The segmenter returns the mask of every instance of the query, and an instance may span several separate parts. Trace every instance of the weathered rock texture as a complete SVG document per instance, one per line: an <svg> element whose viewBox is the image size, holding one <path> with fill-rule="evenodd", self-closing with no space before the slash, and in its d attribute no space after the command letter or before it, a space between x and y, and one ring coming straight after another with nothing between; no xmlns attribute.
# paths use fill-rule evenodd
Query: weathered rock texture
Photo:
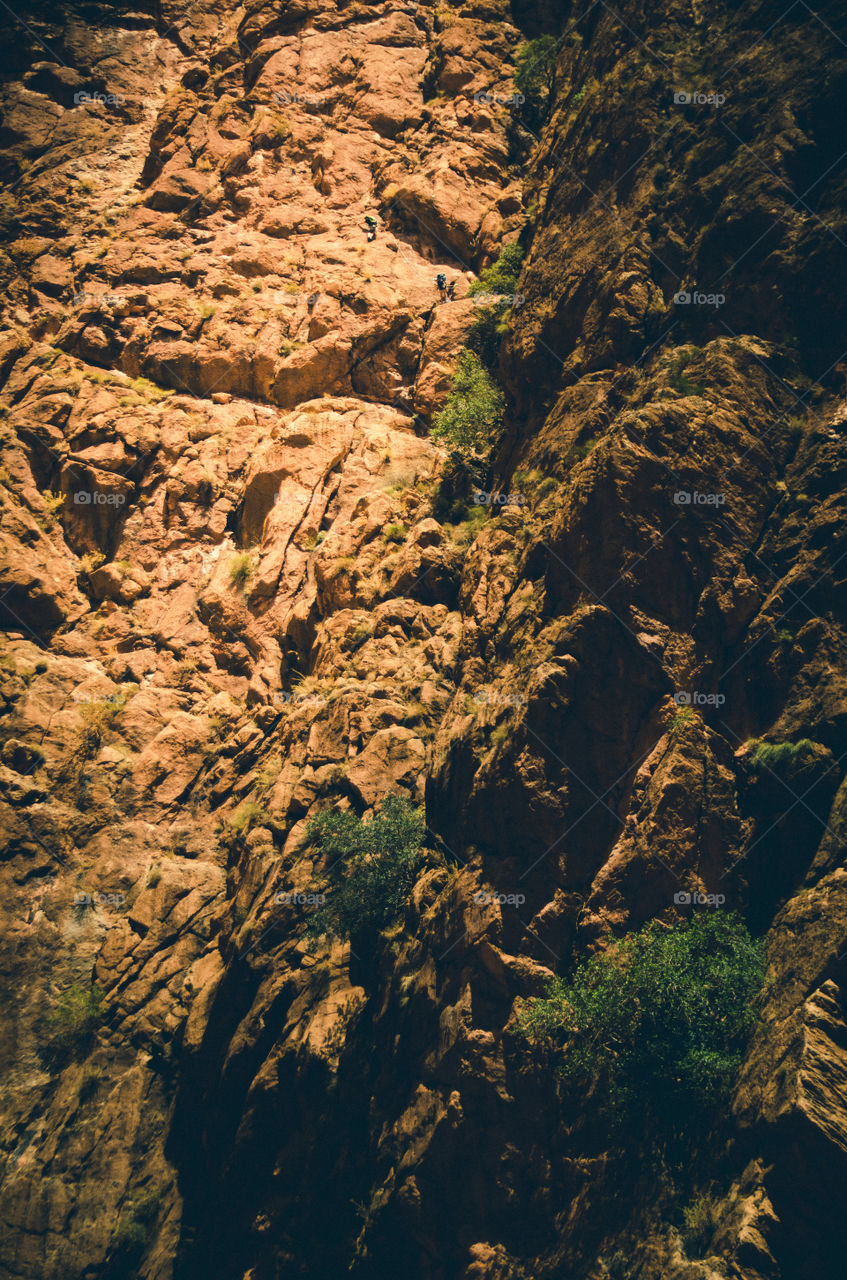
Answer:
<svg viewBox="0 0 847 1280"><path fill-rule="evenodd" d="M847 77L843 6L624 0L617 6L495 0L441 3L194 2L133 6L26 4L4 14L1 391L4 496L0 526L2 916L1 1273L17 1280L276 1280L405 1275L415 1280L603 1280L831 1280L842 1274L847 1216L847 966L845 593L845 174L841 122ZM705 1151L693 1179L715 1202L714 1234L693 1259L649 1178L629 1178L561 1107L554 1080L528 1070L507 1030L516 1003L616 932L687 913L679 893L719 893L769 939L769 992L716 1151ZM306 940L304 895L325 882L303 835L307 817L333 803L366 813L394 790L425 803L433 854L400 922L373 956ZM501 359L508 428L488 485L521 498L481 521L440 519L443 454L426 435L475 314L467 283L519 234L528 254ZM549 121L537 138L509 105L515 52L524 36L563 32ZM104 998L89 1038L60 1062L45 1054L51 1009L94 983ZM751 738L811 743L781 772L750 767ZM456 302L435 306L437 271L456 282ZM522 906L477 901L479 888L524 898ZM677 293L719 295L723 303L673 302ZM381 218L374 244L362 230L367 213Z"/></svg>

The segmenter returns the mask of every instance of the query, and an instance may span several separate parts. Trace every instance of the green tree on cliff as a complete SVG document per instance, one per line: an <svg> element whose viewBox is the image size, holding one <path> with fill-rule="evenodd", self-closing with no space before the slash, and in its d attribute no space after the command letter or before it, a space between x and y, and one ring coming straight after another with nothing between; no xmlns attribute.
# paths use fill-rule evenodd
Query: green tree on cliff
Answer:
<svg viewBox="0 0 847 1280"><path fill-rule="evenodd" d="M656 922L613 943L578 967L572 979L554 978L545 997L525 1001L518 1015L518 1029L529 1043L550 1057L567 1088L577 1096L590 1093L594 1107L616 1127L650 1126L654 1133L668 1136L684 1132L698 1115L711 1113L727 1097L742 1054L745 1038L757 1016L757 999L764 979L764 945L751 937L739 916L718 910L694 916L687 924L669 928Z"/></svg>
<svg viewBox="0 0 847 1280"><path fill-rule="evenodd" d="M327 901L311 918L307 931L312 935L328 934L351 940L355 948L372 946L378 932L398 916L415 881L426 833L424 818L407 797L388 794L377 814L368 821L362 821L352 812L335 809L327 810L310 820L306 830L309 840L327 863L331 885Z"/></svg>
<svg viewBox="0 0 847 1280"><path fill-rule="evenodd" d="M487 452L495 440L503 420L504 396L475 352L464 350L460 353L453 381L453 387L443 410L437 414L431 436L436 440L461 453L468 454Z"/></svg>
<svg viewBox="0 0 847 1280"><path fill-rule="evenodd" d="M557 39L549 34L524 43L517 49L514 81L516 89L526 99L521 106L522 118L528 129L538 130L547 118L551 101L558 46Z"/></svg>

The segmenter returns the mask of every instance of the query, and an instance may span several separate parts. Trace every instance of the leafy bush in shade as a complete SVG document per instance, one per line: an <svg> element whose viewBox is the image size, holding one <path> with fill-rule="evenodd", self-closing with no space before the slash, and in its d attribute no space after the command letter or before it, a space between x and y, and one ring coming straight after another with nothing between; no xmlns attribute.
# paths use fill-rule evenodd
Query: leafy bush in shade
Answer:
<svg viewBox="0 0 847 1280"><path fill-rule="evenodd" d="M95 1032L103 1018L102 994L97 987L74 984L57 997L55 1008L45 1020L47 1034L41 1053L43 1061L50 1067L60 1069L75 1058L83 1056L90 1046Z"/></svg>
<svg viewBox="0 0 847 1280"><path fill-rule="evenodd" d="M523 257L523 251L517 241L505 246L494 263L482 271L480 278L472 283L469 289L469 296L487 300L488 305L477 306L474 323L468 338L469 347L480 359L489 371L494 371L498 362L500 346L507 329L508 315L513 305L517 305L518 283Z"/></svg>
<svg viewBox="0 0 847 1280"><path fill-rule="evenodd" d="M502 393L476 354L465 349L460 354L451 392L444 409L436 416L431 437L462 453L483 453L491 447L502 423L504 402Z"/></svg>
<svg viewBox="0 0 847 1280"><path fill-rule="evenodd" d="M549 34L523 43L517 50L515 59L516 65L514 81L517 92L523 95L525 100L520 109L521 118L529 129L536 130L545 122L550 105L558 45L557 39Z"/></svg>
<svg viewBox="0 0 847 1280"><path fill-rule="evenodd" d="M328 810L311 819L306 829L308 838L327 862L332 886L328 892L328 901L311 918L307 932L313 935L327 933L363 945L374 940L378 932L397 918L414 883L426 834L423 816L408 799L399 795L388 795L379 812L367 822L350 812Z"/></svg>
<svg viewBox="0 0 847 1280"><path fill-rule="evenodd" d="M566 1084L576 1092L594 1088L592 1103L612 1126L643 1127L665 1135L684 1132L698 1112L713 1111L728 1096L756 1010L764 975L764 944L752 938L738 915L718 911L693 916L688 923L669 928L655 922L610 944L606 950L580 965L571 979L552 979L546 996L524 1002L518 1014L518 1029L530 1044L548 1052Z"/></svg>
<svg viewBox="0 0 847 1280"><path fill-rule="evenodd" d="M494 264L482 271L478 280L472 282L468 291L469 296L479 296L480 294L515 295L523 259L523 250L517 241L504 246Z"/></svg>

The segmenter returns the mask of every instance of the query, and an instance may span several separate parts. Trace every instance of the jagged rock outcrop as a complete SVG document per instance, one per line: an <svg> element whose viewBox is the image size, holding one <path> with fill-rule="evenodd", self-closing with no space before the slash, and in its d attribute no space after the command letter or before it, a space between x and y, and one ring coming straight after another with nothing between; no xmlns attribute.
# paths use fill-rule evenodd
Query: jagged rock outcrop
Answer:
<svg viewBox="0 0 847 1280"><path fill-rule="evenodd" d="M540 1L192 4L30 6L3 17L0 399L3 443L0 617L2 992L11 1016L0 1052L0 1269L15 1280L257 1280L406 1273L416 1279L834 1280L843 1267L845 1130L845 649L844 166L837 123L847 72L840 6L657 2L574 12ZM768 987L731 1104L685 1177L712 1210L696 1242L649 1170L626 1168L512 1037L516 1004L616 936L649 920L679 921L697 894L739 910L768 944ZM307 934L307 919L331 869L305 838L308 819L329 806L369 815L393 791L424 805L430 851L401 918L367 954ZM518 237L526 257L500 356L507 422L483 485L507 500L482 511L455 489L454 460L428 435L478 313L469 283ZM534 128L514 100L516 54L524 38L560 35L547 121ZM455 285L451 303L437 303L436 274Z"/></svg>

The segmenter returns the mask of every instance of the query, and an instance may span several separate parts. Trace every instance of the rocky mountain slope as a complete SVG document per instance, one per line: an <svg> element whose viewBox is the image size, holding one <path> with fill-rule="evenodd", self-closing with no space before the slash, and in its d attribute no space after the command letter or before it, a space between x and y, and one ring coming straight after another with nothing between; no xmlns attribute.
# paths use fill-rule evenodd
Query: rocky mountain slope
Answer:
<svg viewBox="0 0 847 1280"><path fill-rule="evenodd" d="M3 1071L0 1086L0 1274L19 1280L261 1280L405 1274L417 1280L835 1280L847 1246L847 970L845 580L847 197L841 121L847 74L844 6L756 3L322 0L55 5L32 1L3 11L0 396L3 448L0 589ZM731 1099L682 1175L614 1149L513 1035L519 1003L644 922L735 908L768 944L765 996ZM395 792L425 807L428 854L401 916L367 953L307 931L332 870L306 829L327 808L368 816ZM506 424L486 469L466 470L429 433L480 311L471 284L516 240L525 260L498 357ZM558 39L550 101L536 120L514 87L523 43L546 35ZM438 302L437 273L454 285L454 300Z"/></svg>

